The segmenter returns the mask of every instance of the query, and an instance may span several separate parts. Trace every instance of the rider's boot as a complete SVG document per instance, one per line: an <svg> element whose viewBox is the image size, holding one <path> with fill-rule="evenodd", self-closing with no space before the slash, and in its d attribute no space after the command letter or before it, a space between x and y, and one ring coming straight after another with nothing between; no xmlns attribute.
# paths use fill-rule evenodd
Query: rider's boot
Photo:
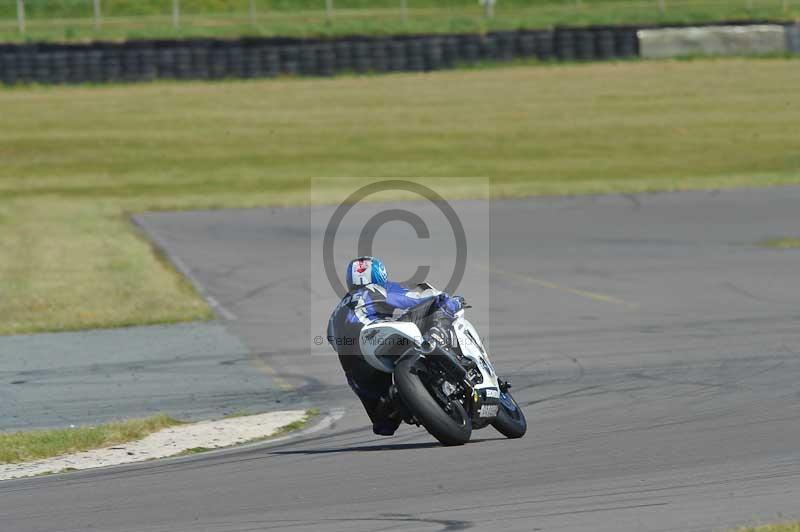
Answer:
<svg viewBox="0 0 800 532"><path fill-rule="evenodd" d="M372 413L373 423L373 431L376 435L389 436L393 435L402 422L402 416L398 410L393 400L388 397L382 397L379 401Z"/></svg>

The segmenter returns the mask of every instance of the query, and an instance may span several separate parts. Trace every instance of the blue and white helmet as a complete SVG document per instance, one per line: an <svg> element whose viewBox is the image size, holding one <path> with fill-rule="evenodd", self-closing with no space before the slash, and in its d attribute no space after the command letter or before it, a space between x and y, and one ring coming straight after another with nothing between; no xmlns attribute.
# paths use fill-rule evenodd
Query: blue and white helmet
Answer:
<svg viewBox="0 0 800 532"><path fill-rule="evenodd" d="M380 259L374 257L364 256L353 260L348 264L346 276L348 290L351 291L360 286L365 286L371 284L385 285L387 281L387 274L385 266Z"/></svg>

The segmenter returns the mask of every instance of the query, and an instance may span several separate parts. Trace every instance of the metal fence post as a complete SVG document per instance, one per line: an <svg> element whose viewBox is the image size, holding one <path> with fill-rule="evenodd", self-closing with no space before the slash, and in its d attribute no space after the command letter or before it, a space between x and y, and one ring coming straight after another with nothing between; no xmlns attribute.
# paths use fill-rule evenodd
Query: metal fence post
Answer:
<svg viewBox="0 0 800 532"><path fill-rule="evenodd" d="M18 27L20 34L25 34L26 28L25 11L24 0L17 0L17 17Z"/></svg>
<svg viewBox="0 0 800 532"><path fill-rule="evenodd" d="M173 27L177 30L180 26L180 0L172 0L172 17Z"/></svg>
<svg viewBox="0 0 800 532"><path fill-rule="evenodd" d="M102 21L101 20L101 8L100 4L101 0L93 0L93 8L94 20L95 30L100 29Z"/></svg>
<svg viewBox="0 0 800 532"><path fill-rule="evenodd" d="M334 7L333 0L326 0L326 17L329 23L330 22L331 22L333 18L333 13Z"/></svg>
<svg viewBox="0 0 800 532"><path fill-rule="evenodd" d="M494 8L495 0L480 0L480 1L484 8L484 14L485 18L490 19L494 18Z"/></svg>
<svg viewBox="0 0 800 532"><path fill-rule="evenodd" d="M255 0L249 0L249 16L251 23L251 24L255 25L257 21L256 18L256 9Z"/></svg>
<svg viewBox="0 0 800 532"><path fill-rule="evenodd" d="M658 8L661 13L664 13L666 10L666 0L658 0Z"/></svg>

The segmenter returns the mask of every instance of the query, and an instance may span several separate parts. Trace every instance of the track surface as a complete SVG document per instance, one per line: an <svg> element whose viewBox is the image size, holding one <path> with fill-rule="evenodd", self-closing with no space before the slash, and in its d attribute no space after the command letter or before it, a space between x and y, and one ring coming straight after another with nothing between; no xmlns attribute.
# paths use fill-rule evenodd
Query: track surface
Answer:
<svg viewBox="0 0 800 532"><path fill-rule="evenodd" d="M0 377L4 387L0 387L0 431L24 430L93 424L152 415L163 411L183 420L198 420L218 417L238 411L264 411L274 405L279 391L273 390L268 376L252 371L247 347L220 324L211 322L60 333L0 337Z"/></svg>
<svg viewBox="0 0 800 532"><path fill-rule="evenodd" d="M300 211L260 210L146 215L139 221L163 240L234 319L226 324L257 353L260 367L286 388L285 402L305 398L347 408L348 414L331 429L288 443L173 461L0 484L0 527L3 531L76 530L130 531L383 530L713 530L750 522L800 518L800 293L800 251L759 249L757 240L800 233L800 189L498 202L492 206L491 233L495 266L506 273L491 276L491 324L488 339L498 371L513 378L515 395L526 409L530 434L520 441L503 440L492 428L475 433L476 442L460 448L440 448L423 430L404 426L395 438L375 438L342 380L336 359L289 349L309 331L299 301L307 299L308 217Z"/></svg>

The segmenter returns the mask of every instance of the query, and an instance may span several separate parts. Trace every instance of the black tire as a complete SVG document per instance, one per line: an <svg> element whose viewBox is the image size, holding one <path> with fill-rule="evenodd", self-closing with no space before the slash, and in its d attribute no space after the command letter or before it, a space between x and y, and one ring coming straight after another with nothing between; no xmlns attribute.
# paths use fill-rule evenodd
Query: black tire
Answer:
<svg viewBox="0 0 800 532"><path fill-rule="evenodd" d="M472 428L471 420L461 404L457 402L451 403L456 417L460 417L460 422L449 415L430 393L418 375L411 371L418 357L406 357L399 362L394 370L394 380L402 400L428 432L445 446L453 446L462 445L468 442L471 436Z"/></svg>
<svg viewBox="0 0 800 532"><path fill-rule="evenodd" d="M522 410L510 394L506 392L501 394L501 402L498 414L492 424L499 432L508 438L516 439L524 436L527 429L527 423L524 414Z"/></svg>

